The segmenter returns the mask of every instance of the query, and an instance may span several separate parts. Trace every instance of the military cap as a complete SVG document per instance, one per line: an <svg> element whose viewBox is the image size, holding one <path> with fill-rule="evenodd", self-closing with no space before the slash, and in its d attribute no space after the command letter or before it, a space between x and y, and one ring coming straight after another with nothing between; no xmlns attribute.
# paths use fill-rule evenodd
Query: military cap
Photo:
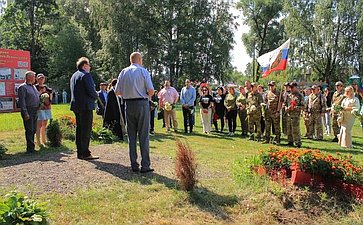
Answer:
<svg viewBox="0 0 363 225"><path fill-rule="evenodd" d="M289 86L292 87L297 87L299 85L295 82L292 82L292 84L291 82Z"/></svg>
<svg viewBox="0 0 363 225"><path fill-rule="evenodd" d="M286 86L290 86L290 84L291 83L287 82L283 85Z"/></svg>
<svg viewBox="0 0 363 225"><path fill-rule="evenodd" d="M276 82L275 84L275 81L270 81L268 84L268 86L275 86Z"/></svg>

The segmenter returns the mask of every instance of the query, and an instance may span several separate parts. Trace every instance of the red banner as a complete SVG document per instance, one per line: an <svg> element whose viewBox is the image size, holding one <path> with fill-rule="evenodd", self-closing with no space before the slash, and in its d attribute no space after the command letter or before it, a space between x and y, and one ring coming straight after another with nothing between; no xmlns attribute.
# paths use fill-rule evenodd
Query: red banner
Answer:
<svg viewBox="0 0 363 225"><path fill-rule="evenodd" d="M16 103L17 99L17 89L20 84L24 82L25 78L25 72L30 70L30 51L24 51L19 50L1 49L0 47L0 112L8 112L17 111Z"/></svg>

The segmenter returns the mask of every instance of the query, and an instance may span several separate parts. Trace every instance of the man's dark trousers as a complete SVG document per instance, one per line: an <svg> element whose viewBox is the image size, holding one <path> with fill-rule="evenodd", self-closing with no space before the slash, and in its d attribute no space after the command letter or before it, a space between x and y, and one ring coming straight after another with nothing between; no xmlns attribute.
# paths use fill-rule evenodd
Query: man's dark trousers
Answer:
<svg viewBox="0 0 363 225"><path fill-rule="evenodd" d="M37 124L37 109L39 108L27 108L28 113L29 115L29 119L26 121L25 122L23 118L23 122L25 130L25 134L27 145L27 152L32 152L35 150L34 137L36 132Z"/></svg>
<svg viewBox="0 0 363 225"><path fill-rule="evenodd" d="M192 132L193 128L193 114L191 113L191 109L187 109L183 107L182 109L183 113L184 123L184 129L186 134L188 130L188 123L190 127L190 133Z"/></svg>
<svg viewBox="0 0 363 225"><path fill-rule="evenodd" d="M89 145L91 136L93 117L93 111L91 110L81 110L83 111L73 112L75 113L76 121L76 136L77 156L80 157L86 157L90 156L91 152L89 150Z"/></svg>
<svg viewBox="0 0 363 225"><path fill-rule="evenodd" d="M129 152L131 163L132 169L139 169L139 165L137 161L137 157L138 157L136 148L137 142L137 136L139 140L141 155L141 170L146 170L150 169L149 143L150 114L150 107L149 103L147 99L132 99L130 100L126 100L126 113L127 127L129 146Z"/></svg>

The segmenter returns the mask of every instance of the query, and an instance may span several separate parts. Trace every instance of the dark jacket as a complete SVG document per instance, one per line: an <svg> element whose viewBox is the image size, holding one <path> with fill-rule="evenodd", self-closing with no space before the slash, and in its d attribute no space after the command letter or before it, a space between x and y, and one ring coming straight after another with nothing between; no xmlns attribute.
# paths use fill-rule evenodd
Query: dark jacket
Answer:
<svg viewBox="0 0 363 225"><path fill-rule="evenodd" d="M92 77L90 74L83 70L77 70L72 76L70 80L71 102L71 110L75 112L87 110L94 110L95 108L95 101L98 97L98 95L95 89L95 85Z"/></svg>
<svg viewBox="0 0 363 225"><path fill-rule="evenodd" d="M99 98L97 100L97 104L96 113L99 115L105 116L104 115L106 103L106 100L101 90L97 92ZM101 103L102 101L102 105Z"/></svg>
<svg viewBox="0 0 363 225"><path fill-rule="evenodd" d="M115 122L119 123L121 114L120 108L117 102L117 98L120 98L118 97L116 96L114 90L112 89L108 92L107 99L107 104L105 104L106 108L105 106L104 123L104 125L109 125L113 123L111 122ZM120 99L118 100L121 101Z"/></svg>

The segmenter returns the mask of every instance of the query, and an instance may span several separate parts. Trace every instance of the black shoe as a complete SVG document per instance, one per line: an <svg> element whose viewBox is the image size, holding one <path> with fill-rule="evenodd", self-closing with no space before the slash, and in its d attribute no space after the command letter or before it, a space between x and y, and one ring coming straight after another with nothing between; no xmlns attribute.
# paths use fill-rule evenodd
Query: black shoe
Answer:
<svg viewBox="0 0 363 225"><path fill-rule="evenodd" d="M296 145L297 148L301 148L301 143L297 144Z"/></svg>
<svg viewBox="0 0 363 225"><path fill-rule="evenodd" d="M88 155L90 156L82 157L83 160L92 160L99 159L99 156L98 156Z"/></svg>
<svg viewBox="0 0 363 225"><path fill-rule="evenodd" d="M337 137L333 137L335 138L331 141L334 142L338 142L338 138Z"/></svg>
<svg viewBox="0 0 363 225"><path fill-rule="evenodd" d="M150 133L152 135L156 134L155 133L154 130L151 130Z"/></svg>
<svg viewBox="0 0 363 225"><path fill-rule="evenodd" d="M266 140L261 143L263 144L269 144L270 142L267 138Z"/></svg>
<svg viewBox="0 0 363 225"><path fill-rule="evenodd" d="M132 168L132 172L139 172L141 170L138 168Z"/></svg>
<svg viewBox="0 0 363 225"><path fill-rule="evenodd" d="M26 153L28 154L32 154L36 152L35 150L27 150Z"/></svg>
<svg viewBox="0 0 363 225"><path fill-rule="evenodd" d="M155 170L150 168L148 169L142 169L141 168L140 173L147 173L152 172Z"/></svg>
<svg viewBox="0 0 363 225"><path fill-rule="evenodd" d="M295 147L294 146L293 142L288 142L288 144L287 145L291 147Z"/></svg>

